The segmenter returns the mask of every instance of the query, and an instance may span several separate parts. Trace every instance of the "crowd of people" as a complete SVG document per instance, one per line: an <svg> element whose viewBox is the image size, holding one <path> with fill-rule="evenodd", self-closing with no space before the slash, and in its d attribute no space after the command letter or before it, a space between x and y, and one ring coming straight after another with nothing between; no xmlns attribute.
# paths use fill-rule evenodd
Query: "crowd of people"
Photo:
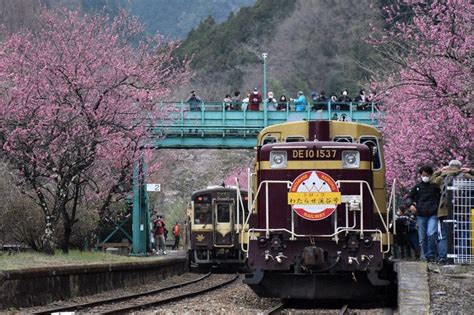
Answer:
<svg viewBox="0 0 474 315"><path fill-rule="evenodd" d="M326 110L334 104L331 108L337 110L349 110L352 102L354 110L371 110L371 103L375 101L376 95L375 91L367 94L365 90L361 89L355 98L351 98L346 89L342 90L339 97L335 93L327 97L325 91L318 92L313 91L309 100L305 96L303 91L298 91L296 98L287 98L286 95L282 95L277 99L271 91L267 93L267 97L264 99L258 88L254 88L252 92L247 93L243 99L240 91L235 91L232 96L229 94L225 95L223 102L226 110L242 110L255 111L264 110L266 105L267 111L283 111L290 110L299 112L306 111L308 105L313 111ZM193 89L186 101L190 106L191 111L201 110L202 100Z"/></svg>
<svg viewBox="0 0 474 315"><path fill-rule="evenodd" d="M461 179L474 180L474 169L463 168L461 162L457 160L451 160L448 165L434 172L432 167L428 165L423 166L418 170L419 181L410 191L403 205L398 211L397 216L394 252L395 257L403 258L412 256L428 262L436 262L443 264L448 263L448 246L447 241L449 234L453 232L448 225L448 215L452 215L453 199L451 190L447 188L452 185L454 179Z"/></svg>

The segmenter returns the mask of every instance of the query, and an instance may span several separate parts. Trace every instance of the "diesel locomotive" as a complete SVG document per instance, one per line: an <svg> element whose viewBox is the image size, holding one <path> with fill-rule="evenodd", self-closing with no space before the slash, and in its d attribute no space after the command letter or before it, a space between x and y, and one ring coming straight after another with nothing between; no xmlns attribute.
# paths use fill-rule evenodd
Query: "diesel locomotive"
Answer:
<svg viewBox="0 0 474 315"><path fill-rule="evenodd" d="M206 189L200 190L193 193L189 212L189 246L188 250L191 267L225 266L234 268L245 264L246 260L246 256L242 249L241 241L245 232L243 225L244 218L248 216L248 196L247 191L241 190L234 186L227 187L219 186L211 186Z"/></svg>
<svg viewBox="0 0 474 315"><path fill-rule="evenodd" d="M391 202L386 203L385 171L381 133L372 126L350 122L328 121L299 121L270 126L263 129L259 134L254 170L249 175L249 215L245 220L250 224L247 236L248 267L253 271L245 276L244 282L260 296L299 299L336 300L347 299L372 300L382 293L393 290L393 271L387 258L392 240L389 228L389 215Z"/></svg>

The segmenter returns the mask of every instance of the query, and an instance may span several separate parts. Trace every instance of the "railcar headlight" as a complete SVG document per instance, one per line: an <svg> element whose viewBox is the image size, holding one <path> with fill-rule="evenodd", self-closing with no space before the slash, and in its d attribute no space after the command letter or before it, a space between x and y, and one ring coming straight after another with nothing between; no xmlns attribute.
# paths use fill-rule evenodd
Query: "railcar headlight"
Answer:
<svg viewBox="0 0 474 315"><path fill-rule="evenodd" d="M342 154L342 167L345 168L359 168L360 164L360 153L357 151L343 151Z"/></svg>
<svg viewBox="0 0 474 315"><path fill-rule="evenodd" d="M287 166L287 152L285 151L271 151L270 154L270 167L273 168L286 168Z"/></svg>

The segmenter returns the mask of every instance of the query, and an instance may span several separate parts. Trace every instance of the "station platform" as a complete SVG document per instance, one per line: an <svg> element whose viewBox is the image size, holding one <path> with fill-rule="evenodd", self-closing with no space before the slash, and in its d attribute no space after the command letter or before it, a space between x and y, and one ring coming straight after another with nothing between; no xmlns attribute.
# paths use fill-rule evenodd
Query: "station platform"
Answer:
<svg viewBox="0 0 474 315"><path fill-rule="evenodd" d="M0 310L5 309L43 305L59 300L69 299L75 297L96 294L104 291L122 288L128 286L141 285L156 282L170 276L183 274L188 271L187 251L167 251L167 255L142 257L137 257L136 261L115 263L101 263L74 265L53 266L12 270L0 270Z"/></svg>

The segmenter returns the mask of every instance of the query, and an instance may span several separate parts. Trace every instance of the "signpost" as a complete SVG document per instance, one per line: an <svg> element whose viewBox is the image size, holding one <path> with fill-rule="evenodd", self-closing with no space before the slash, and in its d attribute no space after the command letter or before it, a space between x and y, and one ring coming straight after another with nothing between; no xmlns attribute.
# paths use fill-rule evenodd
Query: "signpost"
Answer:
<svg viewBox="0 0 474 315"><path fill-rule="evenodd" d="M161 190L161 184L146 184L146 191L149 192L160 192Z"/></svg>

